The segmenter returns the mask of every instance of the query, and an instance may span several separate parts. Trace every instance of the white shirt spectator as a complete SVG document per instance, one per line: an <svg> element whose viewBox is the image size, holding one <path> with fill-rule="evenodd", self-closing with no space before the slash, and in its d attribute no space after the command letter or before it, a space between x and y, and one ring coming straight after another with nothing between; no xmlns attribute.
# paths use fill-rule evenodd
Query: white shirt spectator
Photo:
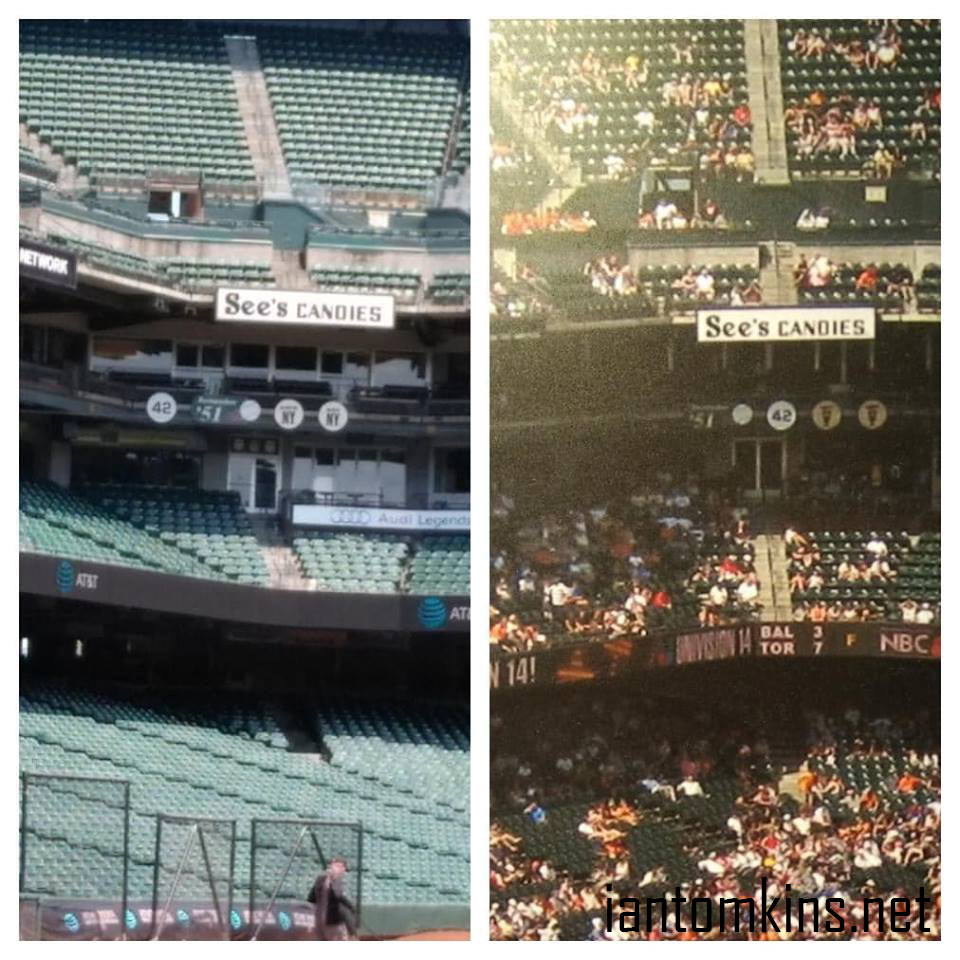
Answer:
<svg viewBox="0 0 960 960"><path fill-rule="evenodd" d="M742 603L755 603L759 595L759 590L756 582L749 580L744 580L737 589L737 596Z"/></svg>
<svg viewBox="0 0 960 960"><path fill-rule="evenodd" d="M648 131L652 130L654 123L654 114L650 109L643 107L633 116L639 129L644 131Z"/></svg>
<svg viewBox="0 0 960 960"><path fill-rule="evenodd" d="M885 542L878 537L875 537L870 540L866 546L866 551L879 558L888 556L888 548Z"/></svg>
<svg viewBox="0 0 960 960"><path fill-rule="evenodd" d="M709 600L712 605L718 607L727 605L727 591L719 584L714 584L709 591Z"/></svg>
<svg viewBox="0 0 960 960"><path fill-rule="evenodd" d="M660 201L654 209L654 217L657 229L664 229L673 219L677 213L677 208L675 204L665 201Z"/></svg>
<svg viewBox="0 0 960 960"><path fill-rule="evenodd" d="M929 603L924 603L916 613L916 623L923 625L927 625L933 622L935 618L935 613Z"/></svg>
<svg viewBox="0 0 960 960"><path fill-rule="evenodd" d="M691 777L687 777L677 785L677 791L688 797L700 796L704 795L702 788L698 781Z"/></svg>
<svg viewBox="0 0 960 960"><path fill-rule="evenodd" d="M557 581L548 588L550 603L554 606L562 606L566 604L571 595L570 589L561 581Z"/></svg>
<svg viewBox="0 0 960 960"><path fill-rule="evenodd" d="M696 290L698 295L705 297L714 297L715 285L714 277L708 272L704 270L696 275Z"/></svg>

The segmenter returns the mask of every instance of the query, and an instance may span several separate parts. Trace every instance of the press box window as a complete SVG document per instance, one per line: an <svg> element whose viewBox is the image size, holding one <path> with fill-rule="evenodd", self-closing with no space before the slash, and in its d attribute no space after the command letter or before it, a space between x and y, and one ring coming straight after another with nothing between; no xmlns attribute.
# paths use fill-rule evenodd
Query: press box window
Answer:
<svg viewBox="0 0 960 960"><path fill-rule="evenodd" d="M341 375L343 371L343 354L338 352L322 352L321 357L321 372L328 375L337 376Z"/></svg>
<svg viewBox="0 0 960 960"><path fill-rule="evenodd" d="M269 347L264 345L248 344L231 344L231 365L235 367L266 369L269 365Z"/></svg>
<svg viewBox="0 0 960 960"><path fill-rule="evenodd" d="M176 365L182 368L195 367L218 369L222 369L224 364L224 347L219 345L206 345L186 343L178 343L176 350Z"/></svg>
<svg viewBox="0 0 960 960"><path fill-rule="evenodd" d="M435 453L435 493L470 493L470 458L469 449L463 448L437 449Z"/></svg>
<svg viewBox="0 0 960 960"><path fill-rule="evenodd" d="M315 372L316 368L316 349L301 347L276 347L275 369L296 371Z"/></svg>

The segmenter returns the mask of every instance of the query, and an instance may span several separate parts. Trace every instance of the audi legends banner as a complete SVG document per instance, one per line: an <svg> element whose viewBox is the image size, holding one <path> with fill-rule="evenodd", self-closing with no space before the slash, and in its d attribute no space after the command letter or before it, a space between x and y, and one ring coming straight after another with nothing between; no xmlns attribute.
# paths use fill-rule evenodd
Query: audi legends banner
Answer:
<svg viewBox="0 0 960 960"><path fill-rule="evenodd" d="M698 343L761 343L785 341L790 342L829 340L872 340L875 336L875 310L870 307L834 307L814 308L792 307L744 307L738 308L698 310L696 315Z"/></svg>
<svg viewBox="0 0 960 960"><path fill-rule="evenodd" d="M390 296L251 289L219 288L216 297L216 321L273 323L346 327L369 329L392 329L394 325L394 300Z"/></svg>
<svg viewBox="0 0 960 960"><path fill-rule="evenodd" d="M31 241L21 239L19 261L21 275L56 286L75 289L77 284L77 262L74 254L59 250Z"/></svg>
<svg viewBox="0 0 960 960"><path fill-rule="evenodd" d="M453 510L417 510L309 505L294 505L293 510L293 525L314 526L347 527L380 530L389 530L421 532L470 533L470 512Z"/></svg>

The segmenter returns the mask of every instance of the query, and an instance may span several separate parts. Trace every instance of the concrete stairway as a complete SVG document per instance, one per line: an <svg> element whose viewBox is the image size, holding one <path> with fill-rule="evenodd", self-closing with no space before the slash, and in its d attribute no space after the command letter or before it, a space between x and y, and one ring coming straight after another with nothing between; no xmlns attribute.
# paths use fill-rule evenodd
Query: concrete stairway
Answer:
<svg viewBox="0 0 960 960"><path fill-rule="evenodd" d="M19 142L27 147L49 167L58 172L56 188L59 192L68 195L85 192L90 188L89 176L79 174L75 165L67 163L60 154L52 150L48 144L42 143L36 133L30 132L24 124L19 125Z"/></svg>
<svg viewBox="0 0 960 960"><path fill-rule="evenodd" d="M745 53L747 68L748 95L753 125L752 139L756 170L756 182L770 184L789 184L786 143L783 119L784 113L780 66L779 46L776 20L745 20Z"/></svg>
<svg viewBox="0 0 960 960"><path fill-rule="evenodd" d="M306 289L310 287L308 275L301 265L299 250L283 250L274 248L271 260L271 268L279 290L295 290Z"/></svg>
<svg viewBox="0 0 960 960"><path fill-rule="evenodd" d="M789 306L797 304L797 291L792 278L797 259L797 253L795 243L771 241L763 244L766 255L760 270L760 281L764 296L764 304L771 305Z"/></svg>
<svg viewBox="0 0 960 960"><path fill-rule="evenodd" d="M291 547L286 544L281 534L278 521L275 517L261 516L251 516L250 520L253 533L257 540L270 580L269 587L279 589L308 590L312 588L312 582L304 577Z"/></svg>
<svg viewBox="0 0 960 960"><path fill-rule="evenodd" d="M791 620L792 613L783 538L775 534L762 534L754 537L755 563L760 581L760 601L763 605L762 619L772 621Z"/></svg>
<svg viewBox="0 0 960 960"><path fill-rule="evenodd" d="M527 137L527 144L551 172L551 184L539 205L542 208L559 208L582 184L582 172L579 165L570 159L569 152L556 148L548 142L546 137ZM513 123L518 131L524 131L529 129L531 122L518 99L513 97L506 85L494 75L491 79L490 95L497 100L500 107Z"/></svg>
<svg viewBox="0 0 960 960"><path fill-rule="evenodd" d="M291 199L291 188L274 116L254 37L228 36L225 41L247 142L257 178L261 185L263 198Z"/></svg>
<svg viewBox="0 0 960 960"><path fill-rule="evenodd" d="M291 547L281 546L262 546L261 551L270 579L270 587L276 589L299 590L309 590L312 586L311 581L303 576Z"/></svg>

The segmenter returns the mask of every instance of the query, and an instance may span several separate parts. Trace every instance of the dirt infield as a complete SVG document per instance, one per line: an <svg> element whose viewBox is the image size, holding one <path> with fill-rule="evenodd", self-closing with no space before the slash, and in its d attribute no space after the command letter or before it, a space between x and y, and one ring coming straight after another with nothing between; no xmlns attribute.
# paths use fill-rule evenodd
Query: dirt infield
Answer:
<svg viewBox="0 0 960 960"><path fill-rule="evenodd" d="M469 931L465 930L427 930L384 939L399 940L451 940L464 941L470 939Z"/></svg>

